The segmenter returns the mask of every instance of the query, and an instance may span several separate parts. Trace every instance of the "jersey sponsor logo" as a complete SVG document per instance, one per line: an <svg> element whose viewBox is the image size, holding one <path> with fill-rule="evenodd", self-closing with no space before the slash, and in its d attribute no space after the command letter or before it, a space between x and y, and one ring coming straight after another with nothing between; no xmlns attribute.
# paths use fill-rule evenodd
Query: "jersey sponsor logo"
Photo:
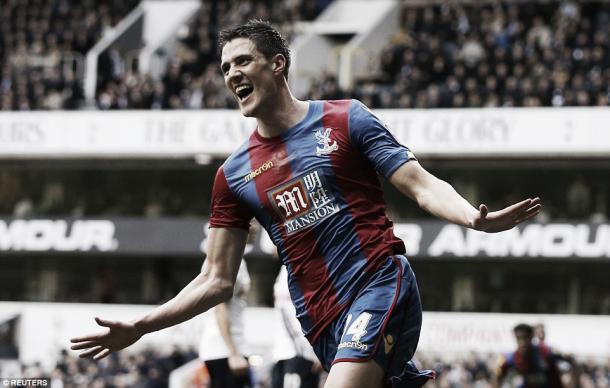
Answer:
<svg viewBox="0 0 610 388"><path fill-rule="evenodd" d="M308 227L314 225L323 219L338 212L339 208L332 193L324 181L323 176L319 171L315 170L293 180L277 188L271 190L268 194L269 199L278 214L282 217L287 234L291 234Z"/></svg>
<svg viewBox="0 0 610 388"><path fill-rule="evenodd" d="M337 150L338 150L338 145L336 141L330 139L332 128L325 128L324 130L320 129L316 130L315 136L317 143L323 147L316 146L316 156L322 156L327 155Z"/></svg>
<svg viewBox="0 0 610 388"><path fill-rule="evenodd" d="M260 175L264 172L268 171L270 169L274 166L273 161L269 160L270 161L267 161L257 168L251 171L251 172L244 176L244 180L246 183L254 179Z"/></svg>
<svg viewBox="0 0 610 388"><path fill-rule="evenodd" d="M280 208L287 219L292 219L306 212L311 208L311 204L306 194L303 182L299 180L300 181L293 182L279 190L272 195L279 209Z"/></svg>

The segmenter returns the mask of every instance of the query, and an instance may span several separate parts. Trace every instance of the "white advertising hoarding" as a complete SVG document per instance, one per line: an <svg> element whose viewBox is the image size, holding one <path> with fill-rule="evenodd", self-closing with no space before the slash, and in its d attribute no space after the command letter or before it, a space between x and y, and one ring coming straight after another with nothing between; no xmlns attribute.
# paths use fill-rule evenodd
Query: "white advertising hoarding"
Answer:
<svg viewBox="0 0 610 388"><path fill-rule="evenodd" d="M256 125L254 119L246 119L237 112L216 110L204 111L135 111L113 112L86 111L72 112L9 112L0 114L0 157L5 158L49 157L60 158L156 158L189 157L202 154L214 156L225 156L231 153L248 135Z"/></svg>
<svg viewBox="0 0 610 388"><path fill-rule="evenodd" d="M226 157L242 143L256 126L255 120L243 117L237 110L202 110L198 111L140 111L102 112L98 111L4 112L0 114L0 158L182 158L191 158L200 155ZM577 108L512 108L409 110L379 110L375 111L401 143L409 146L417 155L444 157L466 156L471 157L610 157L610 108L598 107Z"/></svg>
<svg viewBox="0 0 610 388"><path fill-rule="evenodd" d="M380 110L376 112L401 143L411 146L416 154L440 156L506 157L534 156L538 157L555 156L573 157L578 156L610 156L610 108L600 107L580 107L576 108L508 108L409 110Z"/></svg>

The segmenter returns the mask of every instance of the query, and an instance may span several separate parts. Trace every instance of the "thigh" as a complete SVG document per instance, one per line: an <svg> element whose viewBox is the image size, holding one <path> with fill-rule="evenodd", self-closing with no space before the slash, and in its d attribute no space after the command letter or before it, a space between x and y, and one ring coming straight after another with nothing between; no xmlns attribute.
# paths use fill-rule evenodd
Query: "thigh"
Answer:
<svg viewBox="0 0 610 388"><path fill-rule="evenodd" d="M371 360L363 362L339 362L334 364L331 368L327 379L324 388L382 388L383 384L384 371L376 362Z"/></svg>

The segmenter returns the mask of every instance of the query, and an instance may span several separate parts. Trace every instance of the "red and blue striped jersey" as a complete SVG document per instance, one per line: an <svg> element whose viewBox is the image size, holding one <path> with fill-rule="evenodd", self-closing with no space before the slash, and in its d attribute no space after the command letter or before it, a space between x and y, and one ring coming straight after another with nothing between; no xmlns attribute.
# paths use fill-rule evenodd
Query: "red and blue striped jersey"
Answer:
<svg viewBox="0 0 610 388"><path fill-rule="evenodd" d="M562 388L563 384L561 380L561 375L557 364L558 358L547 345L541 344L528 346L527 351L518 350L505 356L504 360L500 367L500 372L502 376L506 376L511 369L515 370L521 375L522 380L518 387L521 388Z"/></svg>
<svg viewBox="0 0 610 388"><path fill-rule="evenodd" d="M232 227L247 228L254 216L266 230L277 248L280 258L287 268L290 294L303 330L310 341L314 342L324 328L337 317L366 283L371 275L390 255L405 253L404 243L394 235L392 222L386 216L384 199L377 173L387 178L400 166L414 157L407 148L399 144L377 117L357 100L311 101L305 118L279 136L272 138L262 138L256 129L246 142L230 156L218 170L215 180L212 199L211 227Z"/></svg>

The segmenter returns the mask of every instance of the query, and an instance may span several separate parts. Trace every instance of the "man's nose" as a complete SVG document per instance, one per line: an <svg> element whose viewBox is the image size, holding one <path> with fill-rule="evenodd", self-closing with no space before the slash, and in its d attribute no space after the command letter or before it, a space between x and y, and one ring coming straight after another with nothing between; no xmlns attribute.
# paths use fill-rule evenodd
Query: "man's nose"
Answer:
<svg viewBox="0 0 610 388"><path fill-rule="evenodd" d="M233 81L234 80L239 80L240 77L241 79L242 74L240 70L232 67L229 70L227 78L229 82Z"/></svg>

